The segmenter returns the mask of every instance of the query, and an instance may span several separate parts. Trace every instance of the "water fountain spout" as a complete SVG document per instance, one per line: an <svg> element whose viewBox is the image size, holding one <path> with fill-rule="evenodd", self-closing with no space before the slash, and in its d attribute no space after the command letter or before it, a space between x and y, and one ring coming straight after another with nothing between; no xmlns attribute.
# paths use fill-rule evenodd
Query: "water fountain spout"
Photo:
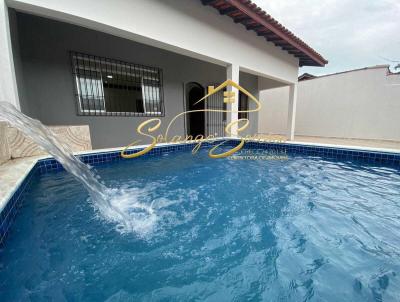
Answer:
<svg viewBox="0 0 400 302"><path fill-rule="evenodd" d="M135 202L130 203L131 209L120 208L118 201L119 198L127 198L127 196L121 196L122 194L126 195L130 193L109 188L100 182L99 178L90 167L85 164L75 157L69 147L59 141L51 130L38 121L27 116L15 108L12 104L5 102L0 102L0 119L6 120L11 126L16 128L27 136L51 155L86 188L90 195L92 202L103 217L118 224L118 229L126 231L134 231L134 222L131 213L135 213L135 209L142 212L144 207L149 216L155 215L151 207Z"/></svg>

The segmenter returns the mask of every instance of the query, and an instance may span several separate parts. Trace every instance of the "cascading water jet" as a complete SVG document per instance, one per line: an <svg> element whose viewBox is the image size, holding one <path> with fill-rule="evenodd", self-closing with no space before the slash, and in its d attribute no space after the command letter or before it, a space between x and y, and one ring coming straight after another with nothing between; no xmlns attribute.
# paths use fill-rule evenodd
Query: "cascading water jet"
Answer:
<svg viewBox="0 0 400 302"><path fill-rule="evenodd" d="M137 232L141 233L150 230L155 223L157 217L153 208L149 205L143 204L137 201L137 195L127 190L109 188L101 183L98 176L85 164L75 157L69 147L59 141L49 128L45 126L39 121L26 116L9 103L5 102L0 102L0 119L6 120L11 126L16 128L40 146L51 155L70 173L84 186L90 195L93 204L103 218L117 224L117 228L122 232ZM143 229L143 225L148 226Z"/></svg>

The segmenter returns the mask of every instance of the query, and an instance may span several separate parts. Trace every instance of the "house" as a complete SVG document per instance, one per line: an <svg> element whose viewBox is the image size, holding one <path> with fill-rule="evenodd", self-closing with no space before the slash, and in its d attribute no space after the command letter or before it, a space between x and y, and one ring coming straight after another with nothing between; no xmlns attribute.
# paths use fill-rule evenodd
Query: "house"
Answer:
<svg viewBox="0 0 400 302"><path fill-rule="evenodd" d="M163 128L176 115L193 107L194 102L203 96L207 86L214 86L230 79L244 87L253 95L258 96L260 92L277 87L289 88L286 132L289 139L294 139L298 70L300 66L323 66L328 63L322 56L250 1L242 0L146 0L126 1L122 0L106 1L84 0L0 0L0 53L1 101L11 102L24 113L49 125L89 125L93 148L122 146L134 140L136 126L150 117L161 118ZM182 118L173 125L171 133L176 135L216 133L221 136L227 122L238 119L238 113L219 114L203 113ZM243 95L235 94L235 102L228 104L228 109L246 108L249 103ZM250 116L251 123L249 131L258 133L258 120L265 117L255 113ZM210 108L218 108L222 102L206 102Z"/></svg>
<svg viewBox="0 0 400 302"><path fill-rule="evenodd" d="M374 66L304 79L298 82L298 93L295 135L299 136L346 139L400 141L400 73L391 73L388 65ZM264 118L259 120L259 133L284 134L286 130L288 101L289 89L282 87L261 92L260 100L264 105L259 113Z"/></svg>
<svg viewBox="0 0 400 302"><path fill-rule="evenodd" d="M298 77L298 81L299 81L307 80L312 79L317 77L313 75L308 73L304 73Z"/></svg>

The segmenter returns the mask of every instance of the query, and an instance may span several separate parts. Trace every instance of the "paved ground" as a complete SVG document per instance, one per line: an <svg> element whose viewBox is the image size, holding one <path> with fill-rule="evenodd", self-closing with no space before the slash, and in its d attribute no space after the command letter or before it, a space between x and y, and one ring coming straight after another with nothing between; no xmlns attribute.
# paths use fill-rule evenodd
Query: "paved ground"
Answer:
<svg viewBox="0 0 400 302"><path fill-rule="evenodd" d="M395 149L400 150L400 141L394 141L376 140L352 139L330 138L321 137L299 136L295 136L295 141L302 142L327 144L340 145L356 146L363 147L380 148L391 149Z"/></svg>
<svg viewBox="0 0 400 302"><path fill-rule="evenodd" d="M355 139L333 138L326 137L304 136L296 136L294 141L299 142L327 144L337 145L352 146L364 147L379 148L389 149L400 150L400 141L377 140ZM282 141L286 140L286 137L282 135L273 135L259 134L258 137L274 141L275 140Z"/></svg>
<svg viewBox="0 0 400 302"><path fill-rule="evenodd" d="M30 157L22 158L11 160L1 165L0 166L0 212L7 202L10 196L14 191L16 187L21 183L27 174L33 167L39 157L40 156Z"/></svg>

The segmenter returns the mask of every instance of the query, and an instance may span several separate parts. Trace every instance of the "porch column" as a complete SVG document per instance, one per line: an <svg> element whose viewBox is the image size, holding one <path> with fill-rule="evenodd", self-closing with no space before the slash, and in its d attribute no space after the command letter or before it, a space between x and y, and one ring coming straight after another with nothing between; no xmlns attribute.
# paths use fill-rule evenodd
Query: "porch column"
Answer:
<svg viewBox="0 0 400 302"><path fill-rule="evenodd" d="M12 51L10 32L9 17L8 12L8 8L4 0L0 0L0 102L8 102L12 104L17 108L20 109L14 65Z"/></svg>
<svg viewBox="0 0 400 302"><path fill-rule="evenodd" d="M287 139L292 141L293 139L294 141L295 125L296 110L297 96L297 83L290 85L289 94L288 114L287 133Z"/></svg>
<svg viewBox="0 0 400 302"><path fill-rule="evenodd" d="M239 103L238 91L236 88L229 86L228 85L227 90L228 91L236 92L234 97L235 99L233 103L231 103L227 104L227 110L232 111L237 111L235 112L231 112L227 113L227 123L238 120L238 101ZM229 79L233 81L238 84L239 84L239 65L233 64L227 66L227 79ZM237 130L238 128L236 123L231 129L232 135L230 136L237 136Z"/></svg>

